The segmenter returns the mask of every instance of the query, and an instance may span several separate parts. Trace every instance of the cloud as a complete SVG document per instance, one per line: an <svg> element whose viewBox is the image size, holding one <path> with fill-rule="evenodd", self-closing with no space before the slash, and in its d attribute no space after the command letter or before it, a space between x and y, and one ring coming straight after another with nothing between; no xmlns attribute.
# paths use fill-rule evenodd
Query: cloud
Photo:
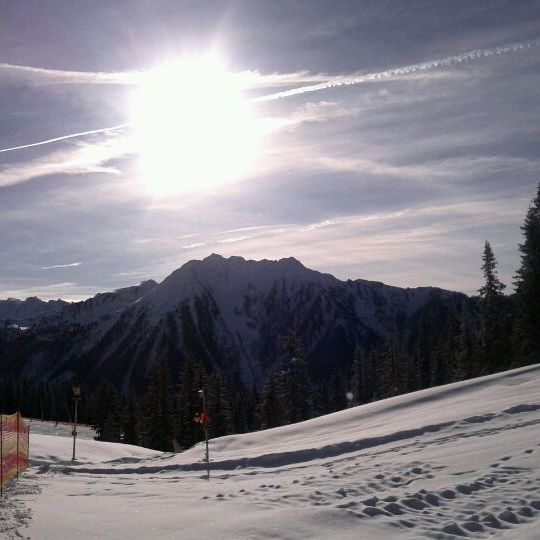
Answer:
<svg viewBox="0 0 540 540"><path fill-rule="evenodd" d="M337 87L352 86L380 80L408 75L420 72L464 63L483 58L517 52L526 49L540 46L540 38L534 39L502 46L475 50L443 58L435 59L424 62L358 76L349 78L345 77L333 77L324 82L291 89L253 98L252 102L257 103L271 101L311 92L315 92Z"/></svg>
<svg viewBox="0 0 540 540"><path fill-rule="evenodd" d="M375 82L392 78L400 78L421 73L425 71L446 67L493 56L498 56L540 46L540 38L534 39L492 48L478 49L452 56L363 75L337 76L330 77L322 75L309 75L305 72L282 74L261 75L256 72L242 72L237 75L244 83L246 88L259 86L263 87L287 85L303 82L315 82L317 83L252 98L251 103L261 103L307 93L348 86L354 86L369 82ZM143 74L139 72L125 73L101 73L51 70L27 66L20 66L8 64L0 64L0 70L14 71L35 76L45 76L68 82L103 82L120 84L140 84ZM119 130L129 126L128 124L121 125L80 132L8 148L0 149L0 153L7 152L53 143L67 139L81 137L96 133Z"/></svg>
<svg viewBox="0 0 540 540"><path fill-rule="evenodd" d="M276 132L281 130L294 128L306 123L321 123L346 117L351 119L360 113L360 107L345 106L333 101L321 101L319 102L309 102L302 105L291 113L280 117L267 117L260 120L263 126L262 131L267 134Z"/></svg>
<svg viewBox="0 0 540 540"><path fill-rule="evenodd" d="M255 237L256 235L252 234L250 235L244 235L233 237L226 238L222 240L217 241L217 243L222 244L226 244L240 242L244 240L250 239Z"/></svg>
<svg viewBox="0 0 540 540"><path fill-rule="evenodd" d="M79 261L79 262L70 263L66 264L61 264L49 266L44 266L40 268L43 270L56 269L60 268L64 268L77 267L79 266L83 263Z"/></svg>
<svg viewBox="0 0 540 540"><path fill-rule="evenodd" d="M0 69L4 74L4 81L6 77L19 79L36 84L113 84L128 85L139 84L143 74L139 72L87 72L49 69L31 66L17 65L6 63L0 63Z"/></svg>
<svg viewBox="0 0 540 540"><path fill-rule="evenodd" d="M209 236L199 250L195 249L191 257L203 257L213 249L225 256L238 255L254 259L277 259L293 255L309 267L334 274L341 279L370 279L406 287L433 285L474 294L481 280L480 266L483 242L487 239L491 240L500 262L500 278L509 285L515 270L511 265L519 239L519 217L526 211L528 200L520 197L502 200L492 199L459 200L438 204L428 204L391 211L339 216L310 223L278 224L262 228L246 227L250 234L223 239L215 239L229 231L223 231Z"/></svg>
<svg viewBox="0 0 540 540"><path fill-rule="evenodd" d="M288 86L306 83L316 83L325 82L329 79L327 75L319 74L311 74L306 71L279 74L281 73L262 74L257 71L244 71L233 75L241 87L247 90L252 89L261 89L284 86Z"/></svg>
<svg viewBox="0 0 540 540"><path fill-rule="evenodd" d="M129 127L130 124L126 123L110 127L102 128L75 133L65 135L22 145L0 149L0 153L9 152L49 144L74 138L78 138L91 135L116 131Z"/></svg>
<svg viewBox="0 0 540 540"><path fill-rule="evenodd" d="M95 173L120 174L119 170L103 165L113 159L132 152L132 148L128 138L120 137L110 137L97 144L79 144L75 149L71 149L53 152L44 157L14 165L6 166L0 171L0 188L25 182L41 177L56 174L84 174Z"/></svg>
<svg viewBox="0 0 540 540"><path fill-rule="evenodd" d="M306 164L334 171L343 172L366 173L376 175L382 175L409 178L415 178L420 181L427 176L440 175L445 173L419 165L413 166L407 166L393 165L364 158L344 157L314 156L310 158L306 158Z"/></svg>
<svg viewBox="0 0 540 540"><path fill-rule="evenodd" d="M86 286L73 282L62 282L40 285L30 285L24 288L0 290L0 297L4 298L8 297L19 298L25 298L37 296L43 300L48 300L61 298L66 301L74 302L84 300L95 294L96 286Z"/></svg>

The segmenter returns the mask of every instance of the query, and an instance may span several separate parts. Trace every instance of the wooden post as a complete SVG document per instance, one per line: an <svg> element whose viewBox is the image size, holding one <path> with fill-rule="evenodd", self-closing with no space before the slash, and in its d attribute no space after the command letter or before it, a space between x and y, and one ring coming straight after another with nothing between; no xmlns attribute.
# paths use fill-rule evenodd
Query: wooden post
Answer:
<svg viewBox="0 0 540 540"><path fill-rule="evenodd" d="M74 463L75 459L76 448L77 426L77 413L78 397L74 397L74 414L73 433L72 431L73 439L73 447L72 460Z"/></svg>
<svg viewBox="0 0 540 540"><path fill-rule="evenodd" d="M207 479L209 480L210 476L209 457L209 452L208 429L208 417L206 413L206 404L205 393L204 388L198 391L202 399L203 411L203 420L202 424L205 436L205 459L207 466Z"/></svg>
<svg viewBox="0 0 540 540"><path fill-rule="evenodd" d="M0 496L3 496L3 416L4 415L0 414Z"/></svg>
<svg viewBox="0 0 540 540"><path fill-rule="evenodd" d="M16 426L17 436L16 457L16 476L18 480L19 474L19 421L20 415L18 411L16 414Z"/></svg>

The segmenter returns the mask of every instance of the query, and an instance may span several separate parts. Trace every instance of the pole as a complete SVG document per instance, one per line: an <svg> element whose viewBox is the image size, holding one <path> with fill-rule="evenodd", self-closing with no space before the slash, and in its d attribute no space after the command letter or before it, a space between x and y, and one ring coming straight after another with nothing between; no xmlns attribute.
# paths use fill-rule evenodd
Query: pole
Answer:
<svg viewBox="0 0 540 540"><path fill-rule="evenodd" d="M16 429L17 433L16 458L16 476L18 480L19 474L19 421L20 415L18 411L16 414Z"/></svg>
<svg viewBox="0 0 540 540"><path fill-rule="evenodd" d="M29 463L30 445L30 425L29 423L27 430L27 449L26 462L26 466L27 468Z"/></svg>
<svg viewBox="0 0 540 540"><path fill-rule="evenodd" d="M75 461L76 444L77 430L77 412L78 398L74 398L74 413L73 434L73 450L72 461Z"/></svg>
<svg viewBox="0 0 540 540"><path fill-rule="evenodd" d="M3 416L4 415L0 414L0 497L3 497Z"/></svg>
<svg viewBox="0 0 540 540"><path fill-rule="evenodd" d="M206 406L205 393L204 389L201 390L203 405L204 424L203 424L205 436L205 456L207 467L207 478L209 479L210 475L209 462L209 453L208 430L208 426L206 410Z"/></svg>

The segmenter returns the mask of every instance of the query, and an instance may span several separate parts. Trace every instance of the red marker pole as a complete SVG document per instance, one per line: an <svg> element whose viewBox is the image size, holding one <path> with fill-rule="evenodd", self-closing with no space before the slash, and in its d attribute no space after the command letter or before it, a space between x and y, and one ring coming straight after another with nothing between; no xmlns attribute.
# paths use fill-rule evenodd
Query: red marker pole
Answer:
<svg viewBox="0 0 540 540"><path fill-rule="evenodd" d="M201 395L203 407L203 423L202 423L205 435L205 456L207 467L207 478L209 479L210 475L209 464L209 453L208 430L208 418L206 412L206 407L205 394L204 389L200 389L199 394Z"/></svg>

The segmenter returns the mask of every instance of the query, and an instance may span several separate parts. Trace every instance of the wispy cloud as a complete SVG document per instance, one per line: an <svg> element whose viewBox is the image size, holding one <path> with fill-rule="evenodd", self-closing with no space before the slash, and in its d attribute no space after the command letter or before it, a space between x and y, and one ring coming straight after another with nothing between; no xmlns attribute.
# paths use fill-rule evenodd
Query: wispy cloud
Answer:
<svg viewBox="0 0 540 540"><path fill-rule="evenodd" d="M305 72L282 74L261 75L256 72L242 72L237 76L244 79L246 88L250 85L263 87L287 85L303 82L315 82L317 83L252 98L251 103L258 103L276 100L302 94L321 91L333 88L352 86L394 78L401 78L431 70L447 67L485 58L513 53L526 49L540 47L540 37L529 40L492 48L476 49L460 54L372 73L360 75L344 75L329 77L322 75L310 75ZM8 70L34 75L44 75L68 81L117 83L121 81L131 81L130 84L139 84L142 76L141 72L123 73L93 73L70 71L51 70L26 66L19 66L8 64L0 64L0 70ZM0 153L13 151L58 142L66 139L82 137L96 133L119 130L128 127L128 123L120 125L75 133L8 148L0 149Z"/></svg>
<svg viewBox="0 0 540 540"><path fill-rule="evenodd" d="M477 49L460 54L386 70L353 77L333 77L324 82L291 89L253 98L252 102L256 103L265 102L307 93L325 90L332 88L359 85L365 83L403 76L434 69L456 65L484 58L512 53L529 48L540 46L540 38L534 39L512 44L491 48Z"/></svg>
<svg viewBox="0 0 540 540"><path fill-rule="evenodd" d="M108 161L131 152L132 148L127 138L121 137L108 137L99 143L93 144L79 144L75 148L54 152L40 158L19 164L7 166L0 170L0 188L29 181L33 179L54 174L82 174L95 173L120 174L117 169L105 165Z"/></svg>
<svg viewBox="0 0 540 540"><path fill-rule="evenodd" d="M26 144L17 146L0 149L0 153L4 153L48 144L66 140L68 139L84 137L85 136L122 130L131 124L121 124L115 126L109 127L69 134L57 137Z"/></svg>
<svg viewBox="0 0 540 540"><path fill-rule="evenodd" d="M4 76L12 77L23 78L34 83L43 84L51 83L60 84L119 84L126 85L139 84L143 74L139 72L87 72L63 70L49 69L32 66L18 65L6 63L0 63L0 69L4 74Z"/></svg>
<svg viewBox="0 0 540 540"><path fill-rule="evenodd" d="M221 240L218 240L217 243L222 244L226 244L240 242L244 240L250 239L256 237L254 236L256 235L253 234L249 235L244 235L233 237L226 238Z"/></svg>
<svg viewBox="0 0 540 540"><path fill-rule="evenodd" d="M490 239L501 258L500 274L503 281L510 284L514 270L509 263L519 239L518 216L525 212L528 201L520 197L503 200L492 199L460 200L439 204L428 204L391 211L339 216L310 223L278 224L262 228L252 227L249 234L217 239L229 231L223 231L208 237L199 251L195 249L192 256L203 257L212 249L224 255L238 255L255 259L267 258L276 259L293 255L310 267L335 274L342 279L359 278L381 280L397 286L419 286L433 284L443 287L474 293L481 278L479 270L481 250L484 240ZM493 226L493 216L497 216L497 227ZM453 272L448 272L449 264L453 264Z"/></svg>
<svg viewBox="0 0 540 540"><path fill-rule="evenodd" d="M24 298L36 296L44 300L56 299L61 298L66 301L70 301L74 302L84 300L93 295L100 289L94 285L86 286L73 282L61 282L41 285L37 286L32 285L22 288L0 290L0 297L5 297Z"/></svg>
<svg viewBox="0 0 540 540"><path fill-rule="evenodd" d="M64 268L78 267L83 263L80 261L78 262L76 262L64 264L60 264L49 266L44 266L40 268L43 270L57 269Z"/></svg>

